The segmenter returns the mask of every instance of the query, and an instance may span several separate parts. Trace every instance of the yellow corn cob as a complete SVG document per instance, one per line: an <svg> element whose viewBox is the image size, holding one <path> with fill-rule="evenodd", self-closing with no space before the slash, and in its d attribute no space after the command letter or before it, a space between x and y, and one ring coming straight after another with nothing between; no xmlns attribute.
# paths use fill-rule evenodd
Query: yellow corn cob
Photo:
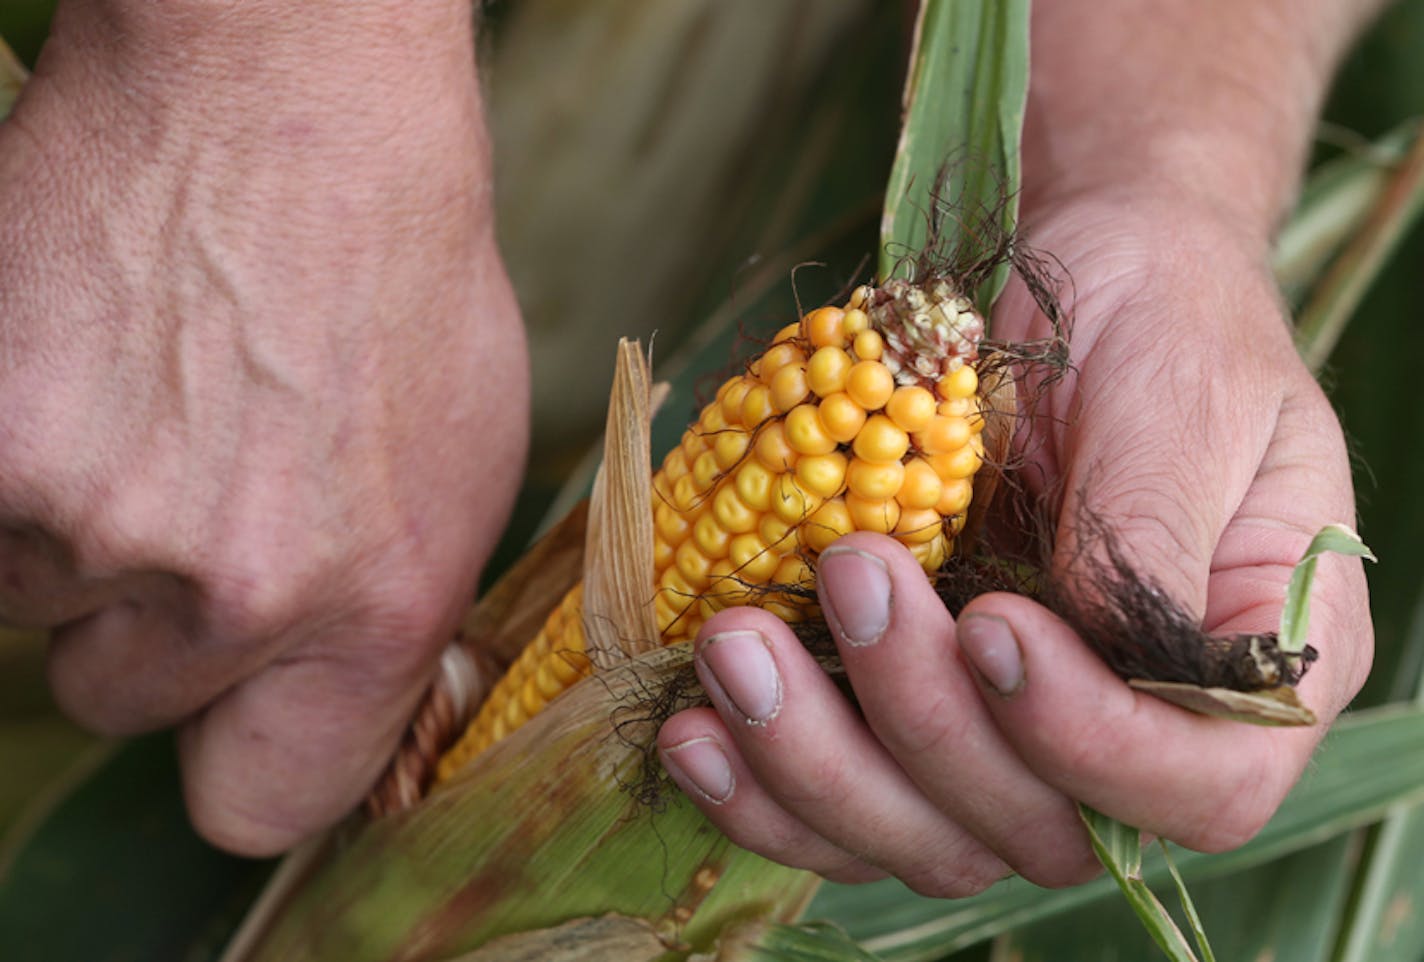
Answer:
<svg viewBox="0 0 1424 962"><path fill-rule="evenodd" d="M738 603L762 606L793 622L815 614L814 604L786 587L812 587L811 561L835 539L856 529L888 533L907 545L928 572L942 566L964 521L983 452L977 377L973 366L983 321L947 282L890 282L882 288L860 287L844 307L820 307L778 333L772 345L742 373L728 379L653 477L655 612L664 645L689 640L713 612ZM570 592L495 689L458 744L442 758L437 776L444 781L470 759L519 726L588 671L579 586Z"/></svg>

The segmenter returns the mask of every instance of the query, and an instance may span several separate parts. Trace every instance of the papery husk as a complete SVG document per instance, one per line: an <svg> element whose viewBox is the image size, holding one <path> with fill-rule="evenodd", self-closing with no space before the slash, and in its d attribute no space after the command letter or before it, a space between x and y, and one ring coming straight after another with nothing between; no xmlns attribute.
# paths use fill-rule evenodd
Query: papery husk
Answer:
<svg viewBox="0 0 1424 962"><path fill-rule="evenodd" d="M1224 688L1131 679L1128 684L1136 690L1144 691L1197 713L1271 727L1297 727L1314 725L1317 719L1312 710L1302 702L1294 688L1284 685L1252 692L1242 692Z"/></svg>

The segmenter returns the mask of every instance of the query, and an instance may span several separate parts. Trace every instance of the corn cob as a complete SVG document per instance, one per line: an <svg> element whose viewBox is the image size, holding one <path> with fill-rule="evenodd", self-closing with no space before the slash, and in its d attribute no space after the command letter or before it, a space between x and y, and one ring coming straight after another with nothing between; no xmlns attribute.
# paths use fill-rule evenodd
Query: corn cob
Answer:
<svg viewBox="0 0 1424 962"><path fill-rule="evenodd" d="M977 374L973 365L984 324L967 299L942 279L920 285L896 280L880 288L860 287L843 307L820 307L779 331L770 347L741 373L728 379L654 475L654 608L663 644L688 641L715 611L737 604L757 604L794 623L817 614L804 589L814 586L811 562L838 537L858 529L886 533L906 544L927 572L942 567L964 522L983 453ZM437 777L444 781L477 754L515 729L590 670L582 622L581 587L569 593L492 693L460 741L441 760Z"/></svg>

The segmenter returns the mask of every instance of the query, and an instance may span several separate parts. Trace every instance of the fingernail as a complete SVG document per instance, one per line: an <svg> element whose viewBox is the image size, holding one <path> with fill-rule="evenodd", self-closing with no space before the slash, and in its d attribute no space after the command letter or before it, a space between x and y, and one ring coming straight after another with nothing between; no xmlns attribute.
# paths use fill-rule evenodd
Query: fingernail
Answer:
<svg viewBox="0 0 1424 962"><path fill-rule="evenodd" d="M956 635L959 645L983 679L1000 694L1007 696L1019 690L1024 684L1024 673L1020 648L1010 625L1005 619L994 615L972 614L960 618L957 625Z"/></svg>
<svg viewBox="0 0 1424 962"><path fill-rule="evenodd" d="M697 651L697 658L709 671L714 682L734 708L748 721L757 724L765 724L776 716L781 706L781 680L767 641L760 633L753 631L734 631L714 635L706 639Z"/></svg>
<svg viewBox="0 0 1424 962"><path fill-rule="evenodd" d="M726 756L718 742L708 736L689 740L662 750L663 765L685 789L690 788L712 803L721 804L731 797L735 787L734 776Z"/></svg>
<svg viewBox="0 0 1424 962"><path fill-rule="evenodd" d="M855 646L868 646L878 642L888 627L891 601L891 585L887 567L879 557L855 549L832 547L821 554L817 567L821 603L828 620L848 644Z"/></svg>

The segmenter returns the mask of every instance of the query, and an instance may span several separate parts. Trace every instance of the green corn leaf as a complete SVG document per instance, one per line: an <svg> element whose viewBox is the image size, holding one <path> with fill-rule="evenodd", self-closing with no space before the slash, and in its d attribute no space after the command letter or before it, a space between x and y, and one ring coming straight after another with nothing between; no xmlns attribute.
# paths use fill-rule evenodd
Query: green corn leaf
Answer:
<svg viewBox="0 0 1424 962"><path fill-rule="evenodd" d="M1180 902L1204 962L1217 962L1211 947L1198 911L1175 864L1172 859L1170 851L1165 841L1159 839L1159 847L1170 874Z"/></svg>
<svg viewBox="0 0 1424 962"><path fill-rule="evenodd" d="M1152 939L1173 962L1199 962L1181 931L1142 877L1140 837L1139 831L1119 821L1103 815L1084 805L1079 805L1079 813L1088 830L1093 849Z"/></svg>
<svg viewBox="0 0 1424 962"><path fill-rule="evenodd" d="M1309 616L1309 596L1319 556L1327 552L1363 557L1374 562L1375 557L1355 532L1343 525L1331 524L1321 529L1312 540L1293 573L1287 587L1286 602L1282 612L1279 630L1279 644L1282 651L1298 653L1305 648Z"/></svg>
<svg viewBox="0 0 1424 962"><path fill-rule="evenodd" d="M1253 841L1233 852L1211 855L1181 850L1176 860L1184 880L1193 882L1243 871L1327 841L1342 833L1377 821L1394 806L1424 800L1424 754L1417 750L1424 741L1424 707L1390 706L1344 715L1327 736L1310 770L1281 806L1274 818ZM1014 877L975 897L949 902L918 897L894 881L856 887L826 884L812 903L807 916L834 920L869 950L891 962L934 962L949 953L1034 921L1052 917L1101 901L1118 891L1109 877L1070 889L1046 891ZM1143 879L1152 886L1171 878L1162 859L1149 853L1142 860Z"/></svg>
<svg viewBox="0 0 1424 962"><path fill-rule="evenodd" d="M1027 93L1029 3L1025 0L982 3L971 0L927 0L921 4L915 35L915 47L904 93L905 120L887 188L881 228L880 279L893 276L902 255L919 253L926 245L929 214L937 202L943 201L970 220L995 211L1003 229L1011 231L1016 223L1020 167L1020 140ZM986 314L1009 276L1006 264L978 291L977 305Z"/></svg>

